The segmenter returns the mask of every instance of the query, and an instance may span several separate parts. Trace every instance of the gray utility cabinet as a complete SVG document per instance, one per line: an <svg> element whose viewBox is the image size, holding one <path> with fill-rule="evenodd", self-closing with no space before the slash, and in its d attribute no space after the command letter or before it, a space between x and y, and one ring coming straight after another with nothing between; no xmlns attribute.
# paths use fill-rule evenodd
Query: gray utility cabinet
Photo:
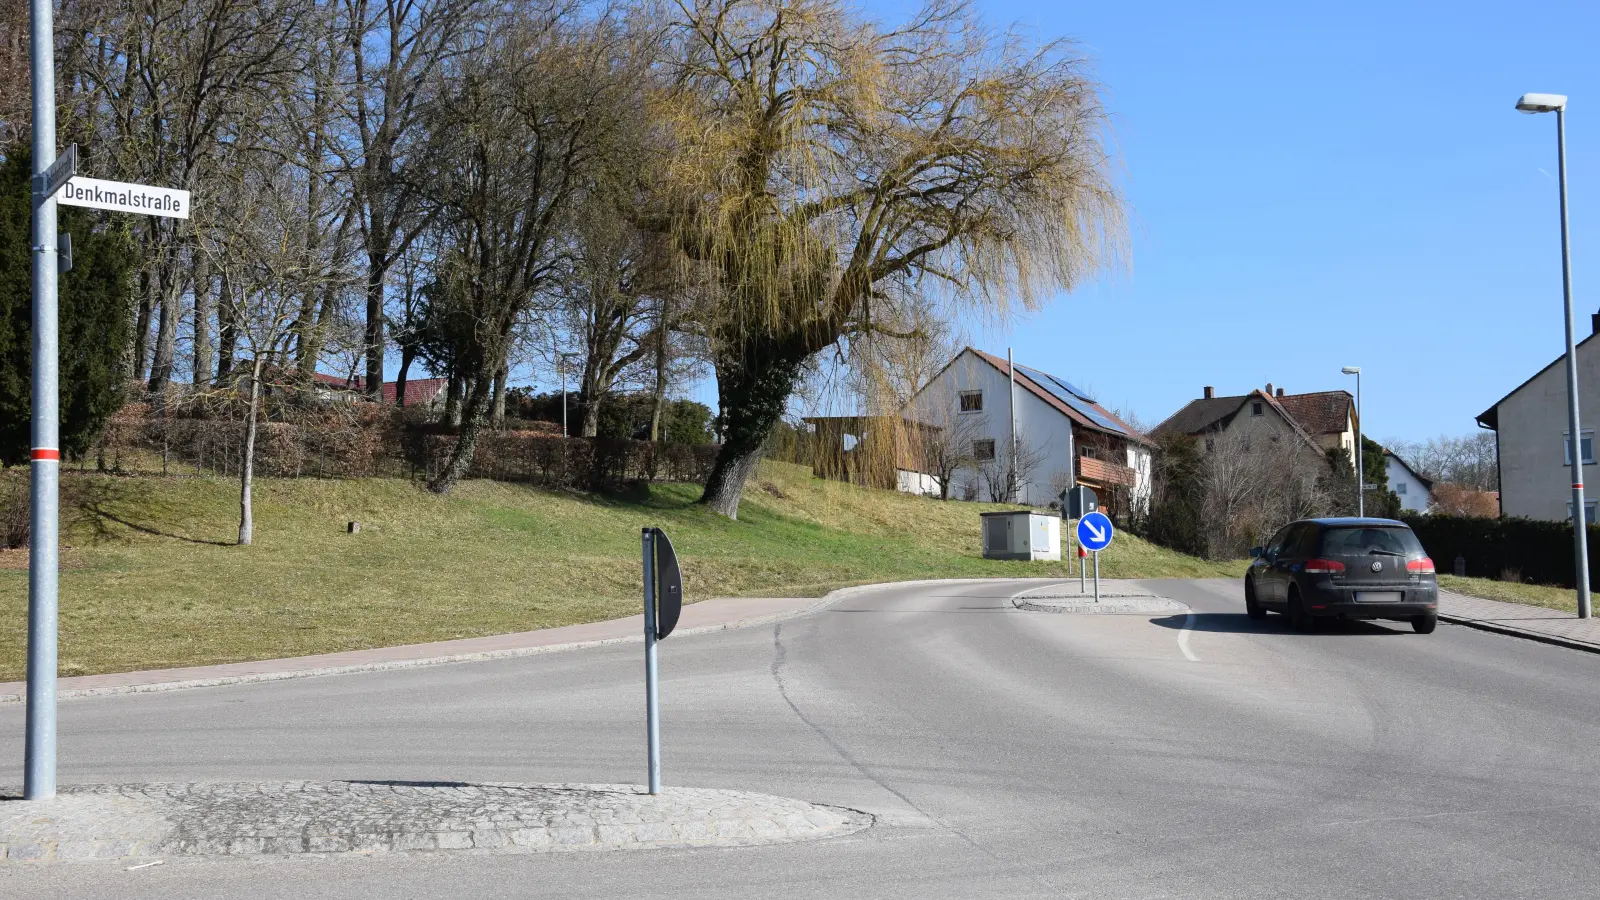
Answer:
<svg viewBox="0 0 1600 900"><path fill-rule="evenodd" d="M1060 529L1061 520L1058 515L1033 512L1024 510L981 513L983 558L1023 560L1061 560Z"/></svg>

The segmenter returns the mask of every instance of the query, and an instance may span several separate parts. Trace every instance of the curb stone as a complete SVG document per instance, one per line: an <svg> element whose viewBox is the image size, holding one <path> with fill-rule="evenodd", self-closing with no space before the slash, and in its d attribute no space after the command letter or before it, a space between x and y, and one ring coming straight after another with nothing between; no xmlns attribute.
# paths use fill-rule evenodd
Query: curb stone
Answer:
<svg viewBox="0 0 1600 900"><path fill-rule="evenodd" d="M264 782L77 786L64 789L54 801L0 801L0 866L179 857L224 857L374 855L431 853L504 854L696 847L733 847L823 839L855 833L876 823L870 814L752 792L671 787L654 797L635 785L361 782Z"/></svg>

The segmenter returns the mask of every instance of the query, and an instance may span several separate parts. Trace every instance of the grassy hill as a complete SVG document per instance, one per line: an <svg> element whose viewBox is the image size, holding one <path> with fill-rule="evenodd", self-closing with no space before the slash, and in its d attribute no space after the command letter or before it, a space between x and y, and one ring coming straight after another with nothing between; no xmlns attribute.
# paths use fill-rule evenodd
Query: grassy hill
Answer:
<svg viewBox="0 0 1600 900"><path fill-rule="evenodd" d="M630 496L595 497L487 481L466 482L444 498L401 480L265 480L258 482L256 544L248 549L231 545L237 529L237 482L217 477L131 478L67 475L61 610L61 669L71 675L270 658L536 629L630 615L639 608L639 528L655 524L668 530L683 561L689 600L720 596L814 596L848 584L915 578L1060 575L1064 564L987 561L979 557L978 513L997 506L943 502L814 479L807 468L768 462L749 488L737 523L695 507L697 486L659 485ZM1212 564L1165 550L1123 533L1101 559L1105 577L1240 575L1243 564ZM26 555L0 552L0 680L21 679L25 662ZM344 533L349 520L362 523L358 535Z"/></svg>

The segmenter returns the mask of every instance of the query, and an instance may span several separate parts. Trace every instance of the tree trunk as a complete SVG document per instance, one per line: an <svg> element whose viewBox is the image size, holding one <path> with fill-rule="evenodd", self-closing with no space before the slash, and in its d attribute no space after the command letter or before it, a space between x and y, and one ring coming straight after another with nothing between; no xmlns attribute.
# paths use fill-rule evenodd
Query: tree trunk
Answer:
<svg viewBox="0 0 1600 900"><path fill-rule="evenodd" d="M195 264L193 328L193 383L197 386L207 385L212 374L213 360L213 349L210 326L212 314L211 273L205 254L197 252Z"/></svg>
<svg viewBox="0 0 1600 900"><path fill-rule="evenodd" d="M367 289L365 340L366 344L366 392L376 399L381 399L381 389L385 351L383 304L383 292L386 270L380 257L369 253L369 271Z"/></svg>
<svg viewBox="0 0 1600 900"><path fill-rule="evenodd" d="M221 279L218 310L219 338L216 379L219 385L225 384L231 374L234 365L238 334L236 322L236 310L228 273L224 269Z"/></svg>
<svg viewBox="0 0 1600 900"><path fill-rule="evenodd" d="M252 502L253 480L253 459L258 427L257 421L260 395L260 384L263 359L258 353L254 360L250 376L251 382L245 443L241 470L240 521L237 544L249 546L253 539L253 513Z"/></svg>
<svg viewBox="0 0 1600 900"><path fill-rule="evenodd" d="M663 441L661 430L667 385L668 345L665 321L665 302L663 298L662 322L657 329L657 342L655 358L655 377L650 434L650 442Z"/></svg>
<svg viewBox="0 0 1600 900"><path fill-rule="evenodd" d="M149 272L145 271L140 274L139 298L134 321L130 364L127 369L133 382L146 382L146 367L148 356L148 342L154 305L154 296Z"/></svg>
<svg viewBox="0 0 1600 900"><path fill-rule="evenodd" d="M415 352L402 349L401 354L401 361L395 384L396 390L396 406L405 407L405 393L409 370L416 356Z"/></svg>
<svg viewBox="0 0 1600 900"><path fill-rule="evenodd" d="M746 352L742 360L719 360L717 365L719 404L724 426L724 440L707 481L701 502L721 514L736 520L742 491L749 478L757 469L766 440L785 411L805 356L802 351L763 352L754 349Z"/></svg>
<svg viewBox="0 0 1600 900"><path fill-rule="evenodd" d="M459 417L463 381L460 376L452 373L448 377L446 399L440 423L451 428L460 422Z"/></svg>
<svg viewBox="0 0 1600 900"><path fill-rule="evenodd" d="M449 460L442 471L428 485L429 490L441 494L448 493L460 479L470 471L480 433L488 412L490 388L490 379L479 378L474 380L462 405L461 430Z"/></svg>
<svg viewBox="0 0 1600 900"><path fill-rule="evenodd" d="M163 393L171 381L175 363L176 335L179 316L178 305L178 292L174 283L175 273L169 270L158 277L159 291L159 312L156 344L147 389L154 394Z"/></svg>
<svg viewBox="0 0 1600 900"><path fill-rule="evenodd" d="M498 426L504 422L506 410L506 391L509 374L509 365L501 367L496 373L493 380L490 418L492 423Z"/></svg>

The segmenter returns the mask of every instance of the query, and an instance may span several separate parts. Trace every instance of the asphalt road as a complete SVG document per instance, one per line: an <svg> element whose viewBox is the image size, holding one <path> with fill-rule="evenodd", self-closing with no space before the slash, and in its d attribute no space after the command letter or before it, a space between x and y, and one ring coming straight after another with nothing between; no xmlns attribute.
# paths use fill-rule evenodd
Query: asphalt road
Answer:
<svg viewBox="0 0 1600 900"><path fill-rule="evenodd" d="M89 866L0 869L0 897L51 898L780 897L1407 898L1591 898L1600 893L1600 657L1444 624L1430 637L1411 634L1408 626L1352 625L1317 634L1292 634L1280 617L1248 621L1237 582L1151 582L1196 610L1192 617L1093 617L1017 611L1007 598L1036 582L884 589L785 624L668 640L662 654L666 782L760 791L872 811L881 824L847 839L761 848L495 857L177 861L138 871ZM641 649L626 645L497 662L62 703L62 782L317 779L377 779L611 782L643 779ZM20 783L22 708L0 708L0 783Z"/></svg>

